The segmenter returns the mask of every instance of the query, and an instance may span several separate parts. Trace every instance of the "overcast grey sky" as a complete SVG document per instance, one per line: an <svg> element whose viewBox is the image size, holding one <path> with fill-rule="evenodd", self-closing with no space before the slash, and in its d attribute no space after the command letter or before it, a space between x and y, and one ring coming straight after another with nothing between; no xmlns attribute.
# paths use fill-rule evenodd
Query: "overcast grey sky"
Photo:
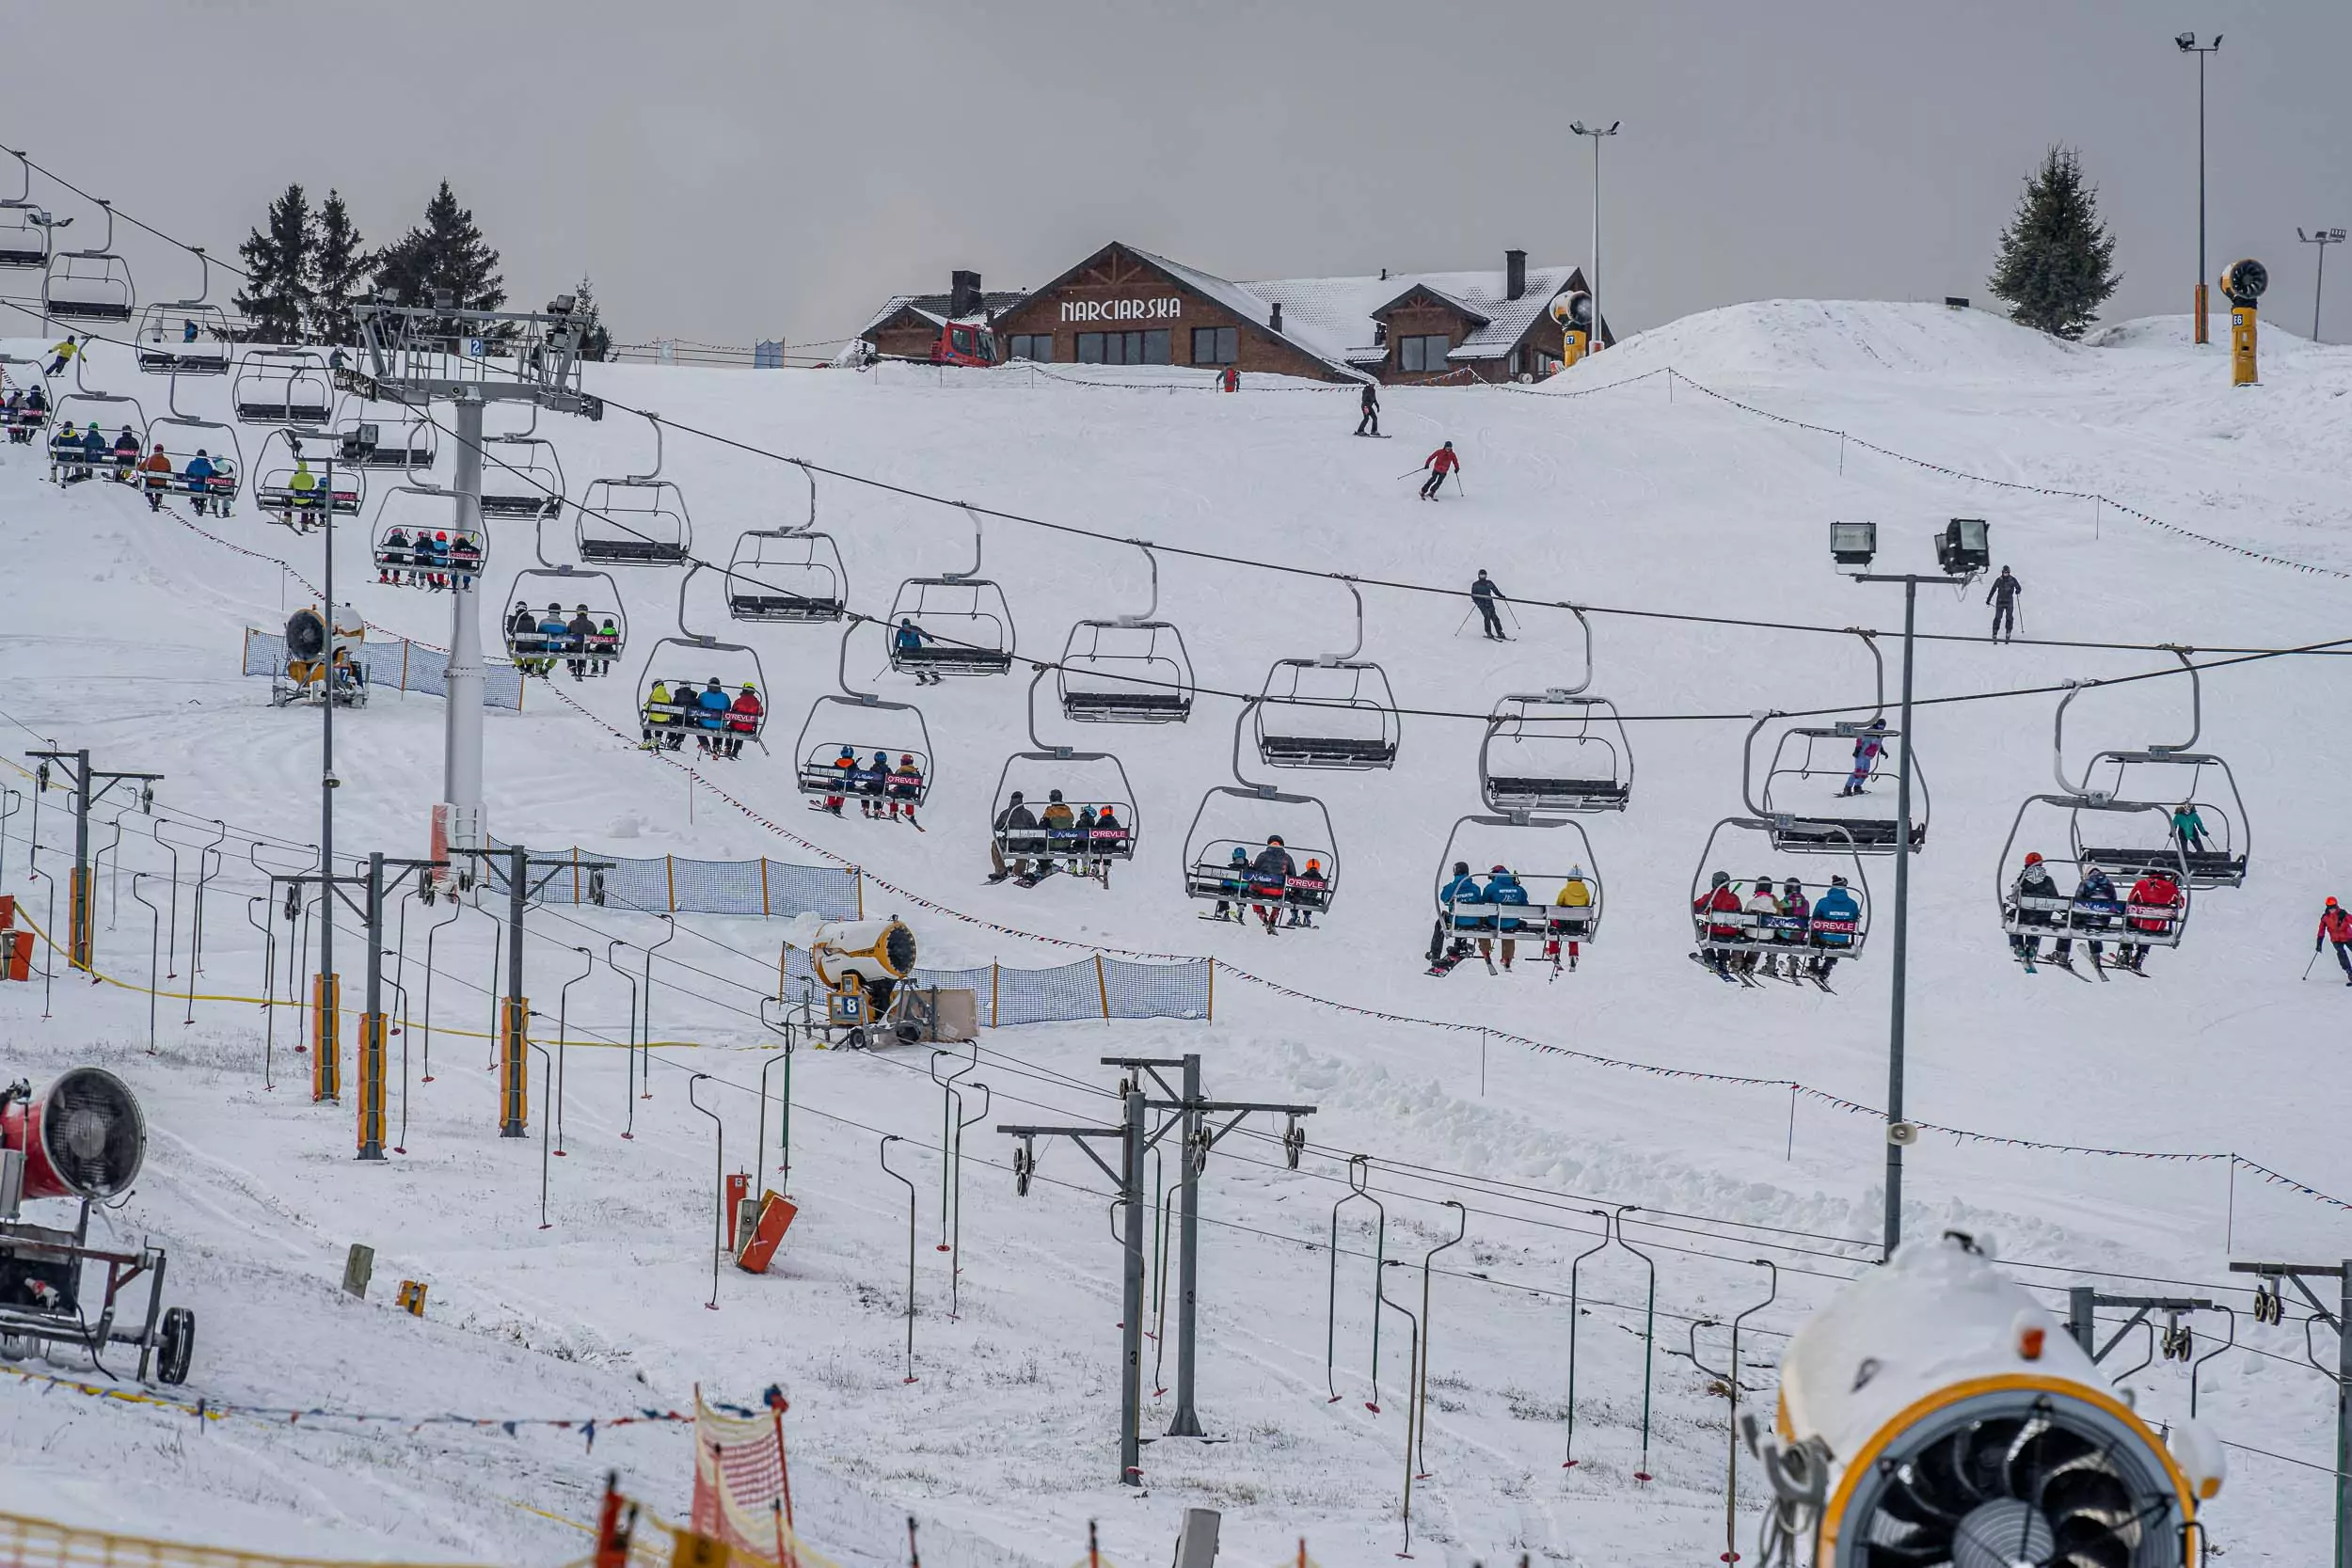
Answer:
<svg viewBox="0 0 2352 1568"><path fill-rule="evenodd" d="M122 208L228 255L284 183L342 187L372 242L396 237L445 175L501 249L514 299L533 306L589 272L621 339L840 338L890 293L944 288L951 266L977 268L992 288L1041 283L1107 239L1125 239L1237 278L1487 265L1517 245L1539 263L1583 259L1590 238L1591 155L1568 121L1623 119L1604 156L1603 303L1621 332L1746 297L1982 297L1994 240L2027 167L2053 139L2077 144L2117 235L2123 283L2107 318L2186 309L2195 271L2195 66L2170 40L2184 27L2227 37L2208 67L2212 269L2243 253L2270 264L2277 320L2308 330L2313 259L2295 227L2352 222L2352 5L2344 0L1851 0L1407 3L1398 0L1045 0L672 3L275 0L10 3L5 30L20 89L0 107L0 137ZM143 299L184 288L166 251L138 236L128 242ZM2352 257L2343 257L2326 335L2352 340Z"/></svg>

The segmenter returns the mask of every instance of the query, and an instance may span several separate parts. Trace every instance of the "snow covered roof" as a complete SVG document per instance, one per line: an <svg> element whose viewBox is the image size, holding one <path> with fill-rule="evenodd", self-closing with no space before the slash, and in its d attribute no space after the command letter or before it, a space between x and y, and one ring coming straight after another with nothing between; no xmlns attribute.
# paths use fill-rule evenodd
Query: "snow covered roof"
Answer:
<svg viewBox="0 0 2352 1568"><path fill-rule="evenodd" d="M853 336L860 337L873 330L902 309L912 309L937 325L945 325L950 320L951 295L946 293L929 294L891 296ZM988 291L981 293L981 312L952 319L978 323L1009 310L1027 296L1024 291Z"/></svg>
<svg viewBox="0 0 2352 1568"><path fill-rule="evenodd" d="M1552 297L1572 284L1581 287L1581 271L1573 265L1529 268L1524 292L1518 299L1507 299L1507 277L1502 270L1266 280L1235 285L1256 297L1283 303L1286 328L1295 321L1299 333L1337 343L1336 355L1357 364L1369 364L1386 356L1386 349L1374 347L1377 317L1416 289L1426 291L1482 325L1448 356L1455 361L1503 357L1548 308Z"/></svg>
<svg viewBox="0 0 2352 1568"><path fill-rule="evenodd" d="M1272 336L1278 336L1352 380L1359 374L1347 361L1348 341L1311 318L1295 314L1289 301L1255 293L1252 285L1239 284L1134 246L1124 246L1136 257L1162 269L1184 284L1245 319L1254 320ZM1271 325L1272 308L1280 302L1284 311L1282 329L1277 333Z"/></svg>

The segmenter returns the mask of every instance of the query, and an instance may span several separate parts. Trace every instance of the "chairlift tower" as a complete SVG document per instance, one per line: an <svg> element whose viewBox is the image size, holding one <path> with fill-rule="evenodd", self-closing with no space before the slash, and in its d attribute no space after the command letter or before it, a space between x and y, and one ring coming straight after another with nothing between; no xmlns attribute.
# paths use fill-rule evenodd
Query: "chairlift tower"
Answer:
<svg viewBox="0 0 2352 1568"><path fill-rule="evenodd" d="M462 309L444 293L429 307L397 306L372 296L354 308L361 338L358 365L338 372L344 388L372 400L415 406L448 401L455 405L454 529L485 537L482 517L484 409L490 402L510 402L600 420L604 403L581 390L580 346L597 325L594 306L582 309L575 294L560 295L538 313ZM443 859L448 848L479 849L488 846L483 824L483 712L486 679L475 591L453 580L442 801L435 808L435 856Z"/></svg>

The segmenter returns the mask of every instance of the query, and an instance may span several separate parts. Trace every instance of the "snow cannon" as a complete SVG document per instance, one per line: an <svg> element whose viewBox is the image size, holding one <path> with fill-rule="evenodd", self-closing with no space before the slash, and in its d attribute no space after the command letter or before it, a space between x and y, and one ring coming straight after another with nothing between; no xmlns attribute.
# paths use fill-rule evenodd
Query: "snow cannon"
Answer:
<svg viewBox="0 0 2352 1568"><path fill-rule="evenodd" d="M67 1071L36 1099L25 1082L0 1090L0 1150L21 1154L24 1163L20 1198L76 1197L104 1202L127 1193L142 1167L145 1147L145 1120L134 1096L120 1080L101 1069L80 1068ZM0 1190L0 1215L13 1215L5 1190Z"/></svg>
<svg viewBox="0 0 2352 1568"><path fill-rule="evenodd" d="M2026 1291L1995 1269L1969 1237L1953 1232L1902 1247L1889 1264L1856 1280L1796 1331L1784 1356L1774 1433L1748 1433L1775 1492L1766 1531L1787 1543L1811 1536L1817 1568L1867 1568L1897 1561L1983 1568L2046 1562L2074 1568L2191 1568L2204 1558L2197 1508L2218 1493L2225 1472L2221 1444L2198 1422L2177 1424L2168 1446L2110 1388L2090 1357Z"/></svg>
<svg viewBox="0 0 2352 1568"><path fill-rule="evenodd" d="M867 1042L867 1032L887 1014L898 985L913 975L917 958L917 942L911 928L896 918L825 923L818 927L811 944L812 966L828 991L826 1030L846 1030L848 1047L861 1050ZM901 1032L914 1030L913 1023L901 1023Z"/></svg>
<svg viewBox="0 0 2352 1568"><path fill-rule="evenodd" d="M1552 299L1549 308L1552 320L1563 327L1563 359L1565 364L1576 364L1589 350L1594 324L1592 302L1589 293L1578 289L1565 291Z"/></svg>
<svg viewBox="0 0 2352 1568"><path fill-rule="evenodd" d="M2231 303L2231 333L2233 386L2248 386L2258 384L2256 356L2257 301L2267 288L2267 268L2256 259L2242 259L2226 268L2219 280L2222 291Z"/></svg>

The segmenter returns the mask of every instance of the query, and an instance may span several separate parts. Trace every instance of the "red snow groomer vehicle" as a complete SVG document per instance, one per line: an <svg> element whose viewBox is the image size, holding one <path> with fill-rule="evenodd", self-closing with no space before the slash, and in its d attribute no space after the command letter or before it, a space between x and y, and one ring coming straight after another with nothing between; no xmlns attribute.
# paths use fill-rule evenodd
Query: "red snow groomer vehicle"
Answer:
<svg viewBox="0 0 2352 1568"><path fill-rule="evenodd" d="M938 337L932 346L930 357L931 363L980 367L995 366L999 361L995 333L988 326L975 322L949 321L942 324Z"/></svg>
<svg viewBox="0 0 2352 1568"><path fill-rule="evenodd" d="M140 1352L138 1376L175 1385L185 1381L193 1350L194 1316L186 1307L162 1308L167 1258L160 1247L142 1245L135 1253L89 1244L91 1208L125 1196L142 1166L145 1142L144 1117L126 1085L104 1070L82 1067L64 1073L37 1099L24 1079L0 1089L0 1357L13 1360L52 1345L76 1347L99 1366L109 1344L135 1345ZM50 1199L78 1200L78 1213L71 1229L40 1225L20 1217L24 1202ZM143 1316L125 1320L123 1291L144 1275L149 1279ZM86 1300L86 1286L102 1264L104 1270L103 1296Z"/></svg>

